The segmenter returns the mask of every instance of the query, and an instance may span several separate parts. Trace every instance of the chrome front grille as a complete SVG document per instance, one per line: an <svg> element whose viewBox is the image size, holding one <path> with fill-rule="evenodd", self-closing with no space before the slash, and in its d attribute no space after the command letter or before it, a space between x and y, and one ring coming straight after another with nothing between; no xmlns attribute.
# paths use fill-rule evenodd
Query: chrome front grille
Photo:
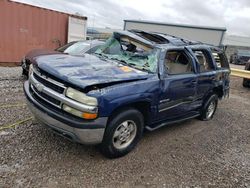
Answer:
<svg viewBox="0 0 250 188"><path fill-rule="evenodd" d="M43 75L40 73L35 69L34 70L33 75L36 80L45 86L61 94L63 94L66 88L63 84L52 79Z"/></svg>
<svg viewBox="0 0 250 188"><path fill-rule="evenodd" d="M43 93L39 91L32 85L31 84L31 88L35 95L45 101L49 103L54 106L59 107L61 106L61 102L58 100L51 97L50 96Z"/></svg>
<svg viewBox="0 0 250 188"><path fill-rule="evenodd" d="M47 94L45 93L47 92L42 91L42 88L38 88L42 86L50 89L54 91L60 95L60 94L63 95L66 89L66 87L62 84L50 78L46 77L38 72L37 70L34 70L32 74L30 76L31 89L34 95L41 100L42 100L58 108L61 108L62 104L63 103L59 100Z"/></svg>

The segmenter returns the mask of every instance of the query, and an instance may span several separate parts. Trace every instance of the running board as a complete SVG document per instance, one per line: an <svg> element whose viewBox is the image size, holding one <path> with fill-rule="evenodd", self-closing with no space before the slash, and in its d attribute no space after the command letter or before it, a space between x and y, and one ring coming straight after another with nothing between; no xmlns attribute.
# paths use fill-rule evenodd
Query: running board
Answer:
<svg viewBox="0 0 250 188"><path fill-rule="evenodd" d="M144 127L149 131L153 131L167 125L177 123L188 120L188 119L192 119L196 117L200 116L199 112L198 114L184 118L179 120L171 121L159 124L159 125L153 128L152 128L148 126Z"/></svg>

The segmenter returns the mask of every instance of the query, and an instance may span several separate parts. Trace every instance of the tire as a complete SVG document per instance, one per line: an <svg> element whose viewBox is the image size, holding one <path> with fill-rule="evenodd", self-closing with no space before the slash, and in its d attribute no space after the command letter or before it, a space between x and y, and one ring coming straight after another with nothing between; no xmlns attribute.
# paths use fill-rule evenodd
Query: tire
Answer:
<svg viewBox="0 0 250 188"><path fill-rule="evenodd" d="M114 116L109 122L107 126L105 131L103 140L101 145L100 146L101 153L105 156L109 158L116 158L121 157L129 153L137 144L141 138L143 133L144 125L143 115L137 110L132 108L128 108L123 110L119 113ZM127 129L125 128L126 126L127 125ZM131 129L128 128L129 126Z"/></svg>
<svg viewBox="0 0 250 188"><path fill-rule="evenodd" d="M247 82L250 82L250 80L243 78L243 87L250 87L250 84Z"/></svg>
<svg viewBox="0 0 250 188"><path fill-rule="evenodd" d="M215 112L216 112L218 101L218 96L216 94L212 94L204 103L201 111L201 114L199 118L200 120L205 121L211 120L213 117Z"/></svg>

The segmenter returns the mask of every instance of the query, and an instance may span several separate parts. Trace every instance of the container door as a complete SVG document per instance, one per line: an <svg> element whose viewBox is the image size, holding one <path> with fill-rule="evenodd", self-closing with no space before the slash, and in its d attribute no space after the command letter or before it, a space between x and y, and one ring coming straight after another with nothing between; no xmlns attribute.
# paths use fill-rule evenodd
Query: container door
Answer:
<svg viewBox="0 0 250 188"><path fill-rule="evenodd" d="M68 42L83 40L86 40L87 24L87 20L85 18L79 17L69 16L68 29Z"/></svg>

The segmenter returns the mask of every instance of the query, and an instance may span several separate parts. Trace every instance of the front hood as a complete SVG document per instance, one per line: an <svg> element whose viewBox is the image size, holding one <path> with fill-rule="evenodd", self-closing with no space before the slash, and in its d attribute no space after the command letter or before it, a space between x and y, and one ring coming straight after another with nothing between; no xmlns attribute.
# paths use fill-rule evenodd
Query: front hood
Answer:
<svg viewBox="0 0 250 188"><path fill-rule="evenodd" d="M45 55L36 57L35 61L38 67L44 71L64 81L74 85L83 89L88 86L102 84L136 80L145 79L149 77L148 73L126 66L120 64L115 61L101 59L93 55L86 54L83 56L74 56L63 54L56 54L52 55Z"/></svg>

